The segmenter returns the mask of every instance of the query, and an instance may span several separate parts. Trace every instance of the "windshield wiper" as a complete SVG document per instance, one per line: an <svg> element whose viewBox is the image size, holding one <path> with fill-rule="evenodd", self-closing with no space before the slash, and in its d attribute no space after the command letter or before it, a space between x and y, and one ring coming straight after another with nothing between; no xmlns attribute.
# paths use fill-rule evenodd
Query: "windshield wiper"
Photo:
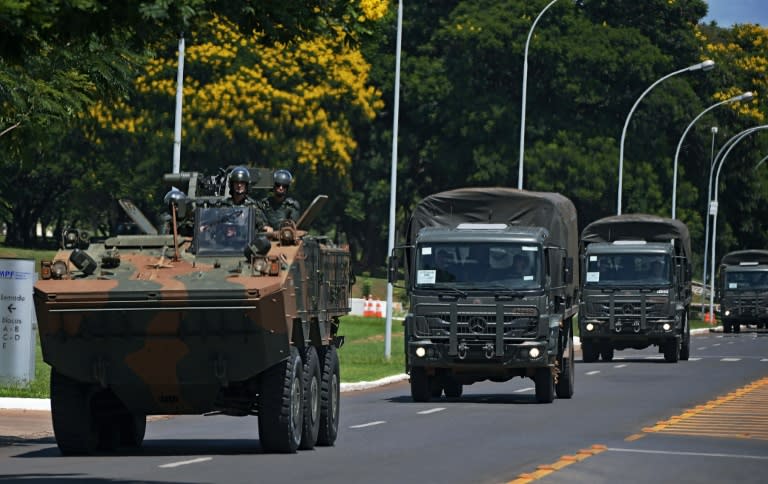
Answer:
<svg viewBox="0 0 768 484"><path fill-rule="evenodd" d="M438 295L439 298L448 297L457 297L465 298L467 297L467 293L455 287L451 286L436 286L433 288L442 291Z"/></svg>

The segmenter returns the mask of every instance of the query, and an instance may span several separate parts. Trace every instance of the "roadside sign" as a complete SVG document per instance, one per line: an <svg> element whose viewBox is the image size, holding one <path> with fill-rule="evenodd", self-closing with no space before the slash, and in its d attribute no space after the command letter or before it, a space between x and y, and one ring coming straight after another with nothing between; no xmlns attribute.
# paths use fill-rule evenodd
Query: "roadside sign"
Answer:
<svg viewBox="0 0 768 484"><path fill-rule="evenodd" d="M34 325L33 287L35 278L34 267L34 260L20 259L6 259L0 258L0 385L11 386L27 386L34 378L35 360L34 356L35 344L33 324Z"/></svg>

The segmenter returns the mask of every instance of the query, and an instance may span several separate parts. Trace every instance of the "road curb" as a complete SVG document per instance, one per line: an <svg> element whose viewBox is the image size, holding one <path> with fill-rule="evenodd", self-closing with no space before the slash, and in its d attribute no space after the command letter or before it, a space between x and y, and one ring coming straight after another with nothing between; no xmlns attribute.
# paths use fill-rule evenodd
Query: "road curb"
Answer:
<svg viewBox="0 0 768 484"><path fill-rule="evenodd" d="M29 398L0 397L0 410L19 410L50 411L50 399ZM341 383L340 388L340 392L344 393L369 389L403 381L408 379L408 375L403 373L386 377L379 380L348 383ZM721 327L713 327L690 330L692 335L701 334L706 334ZM579 337L574 337L574 349L580 350L580 341Z"/></svg>

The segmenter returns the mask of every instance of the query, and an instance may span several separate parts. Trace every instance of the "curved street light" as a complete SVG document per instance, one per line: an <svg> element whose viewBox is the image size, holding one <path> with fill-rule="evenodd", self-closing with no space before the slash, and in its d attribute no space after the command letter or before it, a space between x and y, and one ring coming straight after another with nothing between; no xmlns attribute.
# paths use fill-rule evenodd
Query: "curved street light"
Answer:
<svg viewBox="0 0 768 484"><path fill-rule="evenodd" d="M519 157L518 189L523 189L523 183L524 151L525 129L526 104L527 88L528 58L529 46L534 29L542 15L558 0L551 0L540 12L535 19L529 31L525 45L524 55L523 74L521 112L521 117Z"/></svg>
<svg viewBox="0 0 768 484"><path fill-rule="evenodd" d="M718 189L720 172L730 152L742 139L759 130L768 129L768 124L746 129L732 138L721 149L728 145L727 149L718 163L717 171L715 176L714 191L714 195L710 210L713 212L711 251L710 278L710 298L709 311L711 316L714 315L714 274L716 247L716 236L717 228L716 224L717 218Z"/></svg>
<svg viewBox="0 0 768 484"><path fill-rule="evenodd" d="M676 196L679 153L684 139L688 132L692 127L704 114L721 105L741 101L747 101L753 99L753 92L748 91L741 94L719 102L708 107L692 120L683 133L678 143L674 158L672 198L672 207L671 218L676 219Z"/></svg>
<svg viewBox="0 0 768 484"><path fill-rule="evenodd" d="M673 72L666 75L656 81L643 92L638 98L632 107L626 119L622 132L620 143L619 173L618 180L617 209L617 214L621 216L622 210L622 190L623 170L624 144L627 128L632 115L639 103L647 93L651 91L654 87L663 81L675 75L686 72L699 70L706 71L711 70L716 63L712 60L707 60Z"/></svg>

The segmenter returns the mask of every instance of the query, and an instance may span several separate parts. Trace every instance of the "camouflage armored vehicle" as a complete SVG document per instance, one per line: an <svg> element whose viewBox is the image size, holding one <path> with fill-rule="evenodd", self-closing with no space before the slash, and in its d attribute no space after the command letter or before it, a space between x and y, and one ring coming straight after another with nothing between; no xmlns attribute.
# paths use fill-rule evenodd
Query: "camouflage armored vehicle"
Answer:
<svg viewBox="0 0 768 484"><path fill-rule="evenodd" d="M581 256L582 270L579 324L583 361L593 362L600 358L611 362L615 351L629 348L640 349L655 345L669 363L688 359L690 350L690 331L688 319L691 299L691 248L688 228L682 221L646 214L625 214L602 218L587 225L581 234Z"/></svg>
<svg viewBox="0 0 768 484"><path fill-rule="evenodd" d="M725 333L740 332L740 324L753 324L760 328L768 328L768 250L741 250L728 253L721 260L716 294L720 307L719 313Z"/></svg>
<svg viewBox="0 0 768 484"><path fill-rule="evenodd" d="M254 225L255 207L225 205L226 189L197 173L183 173L165 176L167 182L176 186L188 185L187 195L174 188L166 198L171 208L172 234L115 235L95 244L75 228L64 232L62 248L51 261L43 261L34 296L44 360L51 366L51 402L54 436L63 455L84 454L120 446L137 447L143 443L147 415L222 414L233 416L258 415L258 438L264 451L290 453L320 445L333 445L338 434L339 366L337 351L344 339L338 334L340 317L349 312L350 254L324 237L311 235L304 231L322 203L313 203L298 221L287 221L273 234L257 233ZM189 220L188 231L180 227L182 220ZM216 185L213 195L203 193Z"/></svg>
<svg viewBox="0 0 768 484"><path fill-rule="evenodd" d="M556 397L571 398L574 388L573 319L577 312L577 273L573 263L578 251L577 213L571 201L559 194L495 188L463 188L434 194L423 199L415 208L408 224L405 246L395 249L405 253L406 283L410 311L404 322L406 371L410 376L411 397L416 401L425 401L445 395L453 398L462 396L463 386L486 380L503 382L515 377L530 377L535 383L535 396L538 402L549 403ZM394 253L390 261L390 280L395 282L398 260Z"/></svg>

